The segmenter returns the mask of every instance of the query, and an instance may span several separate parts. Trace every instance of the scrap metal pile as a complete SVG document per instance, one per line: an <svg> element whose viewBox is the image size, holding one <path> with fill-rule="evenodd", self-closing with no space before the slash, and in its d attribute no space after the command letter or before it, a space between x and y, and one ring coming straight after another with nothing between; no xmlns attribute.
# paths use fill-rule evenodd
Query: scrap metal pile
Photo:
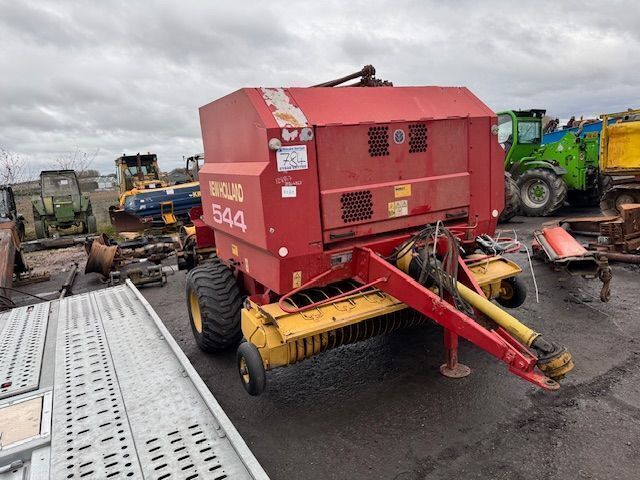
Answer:
<svg viewBox="0 0 640 480"><path fill-rule="evenodd" d="M172 237L155 237L147 236L128 241L118 242L103 234L96 237L87 239L85 246L88 257L84 273L98 273L112 284L119 284L127 278L131 279L135 285L140 285L158 283L163 286L166 281L166 274L162 267L161 262L175 253L178 246Z"/></svg>

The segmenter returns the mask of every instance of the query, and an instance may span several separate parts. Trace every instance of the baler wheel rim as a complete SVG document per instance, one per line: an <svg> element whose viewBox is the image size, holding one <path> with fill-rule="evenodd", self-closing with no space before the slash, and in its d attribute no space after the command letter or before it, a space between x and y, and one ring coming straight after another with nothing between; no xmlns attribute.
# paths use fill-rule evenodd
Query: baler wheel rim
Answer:
<svg viewBox="0 0 640 480"><path fill-rule="evenodd" d="M198 302L198 298L195 291L191 291L189 295L189 301L190 305L193 324L198 333L202 333L202 315L199 303Z"/></svg>

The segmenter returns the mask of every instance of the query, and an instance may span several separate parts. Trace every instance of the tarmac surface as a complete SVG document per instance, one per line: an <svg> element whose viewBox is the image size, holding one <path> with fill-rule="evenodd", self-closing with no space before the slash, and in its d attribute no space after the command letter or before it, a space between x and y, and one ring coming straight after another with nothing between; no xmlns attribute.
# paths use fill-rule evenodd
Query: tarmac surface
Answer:
<svg viewBox="0 0 640 480"><path fill-rule="evenodd" d="M299 364L267 373L267 389L261 397L249 397L241 386L235 364L235 351L217 355L204 354L197 348L190 329L184 295L185 273L179 272L169 278L166 287L144 288L143 292L269 474L273 479L510 479L640 479L640 268L616 263L613 268L612 297L609 303L599 302L600 281L569 277L536 260L533 264L540 297L538 304L526 253L517 253L511 257L522 266L529 295L524 305L510 312L521 321L568 348L576 365L558 392L545 392L509 373L505 365L462 339L459 360L473 369L470 376L457 380L445 379L438 371L444 357L440 327L414 328L330 351ZM550 219L517 218L502 229L512 229L529 245L533 228ZM102 287L94 275L79 277L75 292ZM30 291L45 291L65 276L60 272L49 283L29 286ZM566 213L589 214L585 209Z"/></svg>

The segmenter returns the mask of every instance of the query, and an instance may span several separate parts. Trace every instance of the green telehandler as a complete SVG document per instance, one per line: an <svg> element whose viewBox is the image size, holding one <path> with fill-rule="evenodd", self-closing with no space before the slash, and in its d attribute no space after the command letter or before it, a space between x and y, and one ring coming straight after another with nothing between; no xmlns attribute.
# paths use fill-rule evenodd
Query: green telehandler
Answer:
<svg viewBox="0 0 640 480"><path fill-rule="evenodd" d="M567 132L559 141L542 144L542 120L546 111L538 109L531 110L507 111L498 113L498 140L505 150L505 171L512 177L507 179L506 193L513 187L509 182L515 181L519 192L521 213L528 216L547 216L553 214L567 201L574 204L598 204L602 188L599 172L599 135L595 132L583 135L580 129L575 132Z"/></svg>

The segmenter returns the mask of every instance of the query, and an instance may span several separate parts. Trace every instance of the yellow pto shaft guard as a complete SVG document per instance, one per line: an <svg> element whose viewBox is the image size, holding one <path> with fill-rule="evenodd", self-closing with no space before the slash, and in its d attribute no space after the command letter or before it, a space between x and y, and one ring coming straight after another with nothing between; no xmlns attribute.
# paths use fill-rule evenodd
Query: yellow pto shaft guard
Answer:
<svg viewBox="0 0 640 480"><path fill-rule="evenodd" d="M459 282L457 282L457 289L462 298L477 310L485 315L525 345L534 348L538 353L538 368L549 377L555 380L561 380L574 366L571 355L564 347L559 347L547 341L537 332L526 326L509 314L485 298Z"/></svg>
<svg viewBox="0 0 640 480"><path fill-rule="evenodd" d="M458 281L457 288L462 298L477 310L481 312L503 328L526 346L530 347L540 334L531 329L520 322L515 318L479 294L459 282Z"/></svg>

